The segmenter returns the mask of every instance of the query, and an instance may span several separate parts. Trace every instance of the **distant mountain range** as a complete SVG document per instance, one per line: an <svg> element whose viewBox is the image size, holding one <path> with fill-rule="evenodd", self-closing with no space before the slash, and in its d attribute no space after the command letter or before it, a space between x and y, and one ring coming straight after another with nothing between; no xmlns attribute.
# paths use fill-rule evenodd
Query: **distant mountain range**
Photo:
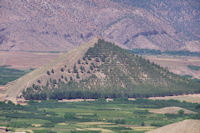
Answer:
<svg viewBox="0 0 200 133"><path fill-rule="evenodd" d="M0 50L27 51L67 51L84 43L94 37L99 36L104 38L109 41L114 42L121 47L129 49L137 48L167 50L187 50L195 52L200 52L200 1L198 0L151 0L58 0L0 0Z"/></svg>

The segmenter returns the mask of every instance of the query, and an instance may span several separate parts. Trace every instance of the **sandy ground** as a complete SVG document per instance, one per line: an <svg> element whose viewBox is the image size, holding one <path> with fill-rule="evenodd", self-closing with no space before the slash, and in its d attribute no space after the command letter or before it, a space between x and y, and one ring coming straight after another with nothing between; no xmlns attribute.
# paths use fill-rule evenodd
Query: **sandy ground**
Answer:
<svg viewBox="0 0 200 133"><path fill-rule="evenodd" d="M200 94L187 94L189 95L184 95L172 96L158 97L151 97L148 99L157 100L170 100L171 99L176 100L189 102L196 103L200 103Z"/></svg>
<svg viewBox="0 0 200 133"><path fill-rule="evenodd" d="M77 102L90 101L95 101L97 99L64 99L62 100L57 101L60 102Z"/></svg>
<svg viewBox="0 0 200 133"><path fill-rule="evenodd" d="M148 132L146 133L200 133L200 120L185 120L180 122L179 122L168 125L165 126Z"/></svg>
<svg viewBox="0 0 200 133"><path fill-rule="evenodd" d="M183 110L184 112L184 114L195 114L197 113L192 111L179 107L164 107L166 108L156 109L150 109L149 111L153 113L164 114L178 114L179 109L180 110Z"/></svg>

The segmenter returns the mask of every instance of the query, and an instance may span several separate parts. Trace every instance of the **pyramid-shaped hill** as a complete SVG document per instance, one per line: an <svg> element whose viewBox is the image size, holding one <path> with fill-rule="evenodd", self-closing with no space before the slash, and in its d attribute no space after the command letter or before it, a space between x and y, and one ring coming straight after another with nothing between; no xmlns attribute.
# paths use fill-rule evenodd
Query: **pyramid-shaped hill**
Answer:
<svg viewBox="0 0 200 133"><path fill-rule="evenodd" d="M60 99L83 98L102 98L137 97L141 97L160 96L200 92L200 84L191 80L185 79L180 76L176 75L161 67L139 56L135 55L129 51L121 48L109 42L99 39L98 41L96 38L96 41L92 41L93 45L89 43L91 45L82 46L70 52L54 62L47 66L39 69L43 69L43 73L39 76L34 76L34 81L26 83L26 87L22 94L26 99ZM37 70L31 74L34 75Z"/></svg>

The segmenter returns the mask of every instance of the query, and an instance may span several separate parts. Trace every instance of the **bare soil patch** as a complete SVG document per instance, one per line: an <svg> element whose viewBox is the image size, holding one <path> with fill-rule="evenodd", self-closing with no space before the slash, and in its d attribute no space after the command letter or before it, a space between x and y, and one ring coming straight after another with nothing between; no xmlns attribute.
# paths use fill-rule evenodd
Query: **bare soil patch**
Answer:
<svg viewBox="0 0 200 133"><path fill-rule="evenodd" d="M95 101L97 99L64 99L62 100L57 101L60 102L77 102L90 101Z"/></svg>
<svg viewBox="0 0 200 133"><path fill-rule="evenodd" d="M163 127L147 132L148 133L200 133L200 120L183 120L185 121L178 122L173 124L167 125Z"/></svg>
<svg viewBox="0 0 200 133"><path fill-rule="evenodd" d="M196 103L200 103L200 94L187 94L189 95L184 95L172 96L158 97L152 97L148 99L157 100L170 100L171 99L176 100L189 102Z"/></svg>
<svg viewBox="0 0 200 133"><path fill-rule="evenodd" d="M178 114L179 110L183 110L184 112L184 114L195 114L197 113L192 111L179 107L164 107L166 108L156 109L150 109L149 111L153 113L164 114Z"/></svg>

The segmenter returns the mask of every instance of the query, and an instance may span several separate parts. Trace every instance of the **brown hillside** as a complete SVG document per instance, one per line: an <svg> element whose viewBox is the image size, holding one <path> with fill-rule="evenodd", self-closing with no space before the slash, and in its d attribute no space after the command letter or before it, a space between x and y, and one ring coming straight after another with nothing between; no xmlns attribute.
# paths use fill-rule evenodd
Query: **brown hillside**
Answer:
<svg viewBox="0 0 200 133"><path fill-rule="evenodd" d="M148 0L67 0L63 1L47 0L43 1L39 0L0 0L0 50L23 51L67 51L84 43L98 35L110 41L130 49L135 48L145 48L167 50L174 50L185 49L194 51L194 49L200 51L199 46L200 35L199 30L199 0L166 0L162 1ZM191 44L187 42L196 42Z"/></svg>
<svg viewBox="0 0 200 133"><path fill-rule="evenodd" d="M146 132L149 133L200 133L200 120L186 120L172 124L156 129L152 131Z"/></svg>

